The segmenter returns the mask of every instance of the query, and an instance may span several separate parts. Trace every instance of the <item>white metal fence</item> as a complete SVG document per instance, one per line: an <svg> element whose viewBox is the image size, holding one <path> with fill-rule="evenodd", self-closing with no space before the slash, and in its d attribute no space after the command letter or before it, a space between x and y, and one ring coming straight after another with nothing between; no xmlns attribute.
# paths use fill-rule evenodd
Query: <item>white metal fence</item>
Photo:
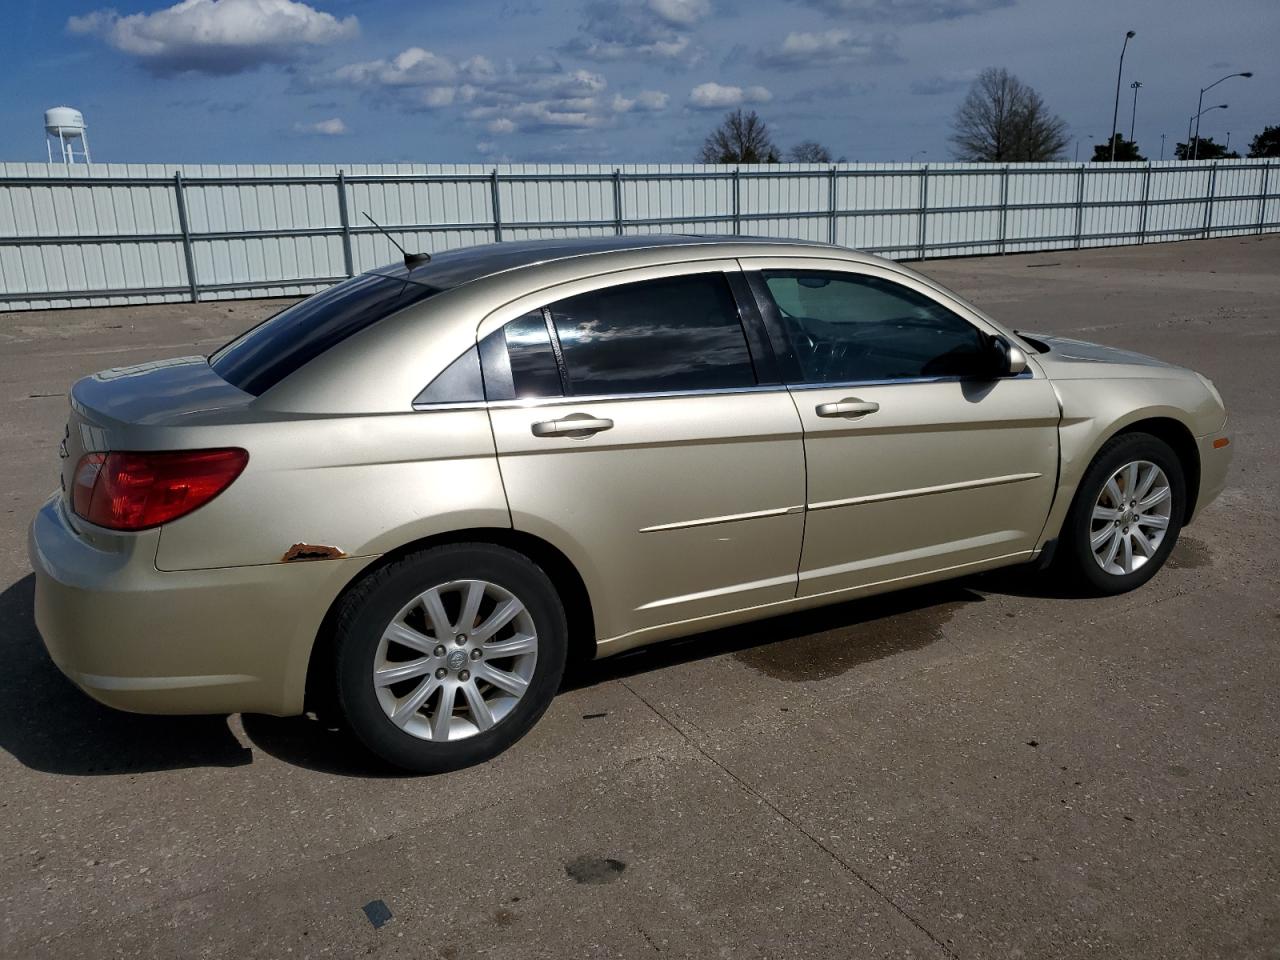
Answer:
<svg viewBox="0 0 1280 960"><path fill-rule="evenodd" d="M673 232L784 236L838 243L899 259L1089 247L1280 230L1280 165L1272 160L1108 164L874 164L741 166L457 165L217 165L213 166L0 164L0 309L21 309L305 294L399 255L362 215L365 211L410 248L434 251L485 242L558 236Z"/></svg>

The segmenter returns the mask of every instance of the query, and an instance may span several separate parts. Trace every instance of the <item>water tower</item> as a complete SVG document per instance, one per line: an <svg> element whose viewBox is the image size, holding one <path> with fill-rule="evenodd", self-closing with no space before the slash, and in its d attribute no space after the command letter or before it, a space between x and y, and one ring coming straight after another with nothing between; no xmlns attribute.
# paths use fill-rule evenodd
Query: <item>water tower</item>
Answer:
<svg viewBox="0 0 1280 960"><path fill-rule="evenodd" d="M58 106L45 111L44 118L48 159L52 163L55 149L62 163L70 164L79 159L86 163L90 162L86 128L83 116L80 111L66 106Z"/></svg>

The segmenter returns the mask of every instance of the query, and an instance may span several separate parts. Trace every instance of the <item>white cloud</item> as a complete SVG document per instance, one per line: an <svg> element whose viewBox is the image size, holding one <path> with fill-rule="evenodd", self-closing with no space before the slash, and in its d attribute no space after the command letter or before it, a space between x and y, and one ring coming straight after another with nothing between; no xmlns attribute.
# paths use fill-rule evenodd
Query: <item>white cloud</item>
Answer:
<svg viewBox="0 0 1280 960"><path fill-rule="evenodd" d="M634 111L656 112L665 109L669 101L669 96L664 91L645 90L637 93L632 97L626 97L616 93L611 102L611 109L616 113L624 113Z"/></svg>
<svg viewBox="0 0 1280 960"><path fill-rule="evenodd" d="M478 55L460 61L413 46L392 57L349 64L330 73L327 82L358 87L409 109L461 108L463 119L480 124L492 134L510 134L517 130L590 129L613 124L619 114L635 111L654 111L664 109L669 98L662 91L642 91L630 97L606 97L608 82L602 74L588 69L567 69L552 57L538 56L524 62L496 61Z"/></svg>
<svg viewBox="0 0 1280 960"><path fill-rule="evenodd" d="M588 0L579 34L560 47L562 51L573 56L598 61L613 61L627 59L646 59L690 64L701 58L702 50L692 42L689 30L711 13L711 0Z"/></svg>
<svg viewBox="0 0 1280 960"><path fill-rule="evenodd" d="M382 59L345 65L335 73L339 78L357 84L375 83L386 86L409 86L450 83L457 77L457 68L451 60L419 47L410 47L389 60Z"/></svg>
<svg viewBox="0 0 1280 960"><path fill-rule="evenodd" d="M711 11L711 5L710 0L649 0L649 8L660 17L670 23L683 26L691 26L710 15Z"/></svg>
<svg viewBox="0 0 1280 960"><path fill-rule="evenodd" d="M185 0L153 13L137 13L123 16L110 8L68 18L67 27L71 33L100 36L111 46L133 57L155 73L165 75L190 71L211 74L232 74L272 63L283 63L298 59L306 48L332 43L358 35L359 25L355 15L340 19L295 0Z"/></svg>
<svg viewBox="0 0 1280 960"><path fill-rule="evenodd" d="M707 82L694 87L689 94L689 105L698 109L719 109L740 106L746 104L767 102L772 99L771 91L761 86L752 86L745 89L738 86L724 85L714 82Z"/></svg>
<svg viewBox="0 0 1280 960"><path fill-rule="evenodd" d="M339 136L346 135L349 131L343 120L335 117L311 123L299 122L294 124L294 133L327 136Z"/></svg>
<svg viewBox="0 0 1280 960"><path fill-rule="evenodd" d="M897 61L896 38L886 34L855 33L844 29L831 29L819 32L793 32L788 34L780 46L760 51L756 57L762 66L780 69L794 69L854 63L884 63Z"/></svg>
<svg viewBox="0 0 1280 960"><path fill-rule="evenodd" d="M901 23L921 23L956 19L1014 5L1017 0L800 0L805 4L831 15L867 20L880 20Z"/></svg>

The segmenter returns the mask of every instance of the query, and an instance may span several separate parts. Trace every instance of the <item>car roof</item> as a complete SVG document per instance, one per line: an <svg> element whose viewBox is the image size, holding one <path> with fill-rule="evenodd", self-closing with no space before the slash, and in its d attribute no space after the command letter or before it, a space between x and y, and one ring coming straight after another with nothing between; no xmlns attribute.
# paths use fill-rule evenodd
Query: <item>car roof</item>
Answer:
<svg viewBox="0 0 1280 960"><path fill-rule="evenodd" d="M500 273L567 259L649 249L688 247L696 248L700 256L713 256L716 247L733 247L740 256L743 247L758 247L763 252L772 252L781 247L825 249L838 249L829 244L795 239L712 235L647 234L600 237L576 237L502 242L454 249L431 255L430 261L409 266L401 262L374 269L368 272L399 279L405 279L441 290L446 290Z"/></svg>

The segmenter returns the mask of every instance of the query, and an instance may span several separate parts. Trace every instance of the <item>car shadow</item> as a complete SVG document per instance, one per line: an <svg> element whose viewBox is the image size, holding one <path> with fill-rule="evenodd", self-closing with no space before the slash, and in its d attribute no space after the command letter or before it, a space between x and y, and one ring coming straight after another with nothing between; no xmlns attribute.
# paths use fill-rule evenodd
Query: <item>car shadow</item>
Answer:
<svg viewBox="0 0 1280 960"><path fill-rule="evenodd" d="M809 682L842 673L862 664L928 645L941 637L941 627L964 605L980 602L988 592L1030 597L1071 596L1045 578L1014 568L766 619L641 648L616 657L570 663L560 692L578 690L699 660L728 655L752 668L782 682ZM197 767L236 766L252 762L252 751L242 746L223 716L144 716L124 713L96 703L62 676L45 651L33 621L34 575L29 575L0 593L0 653L7 667L0 679L0 746L28 768L51 773L83 776L139 773ZM242 728L254 747L289 764L333 775L371 778L404 775L372 758L347 731L312 715L288 718L243 714Z"/></svg>
<svg viewBox="0 0 1280 960"><path fill-rule="evenodd" d="M600 660L579 659L568 664L561 694L690 662L728 655L777 680L803 682L829 677L868 662L926 646L942 637L941 627L964 605L983 602L983 594L960 581L952 581L772 618L661 643ZM333 775L357 777L396 777L405 775L372 759L348 733L312 716L291 718L245 715L243 729L256 747L285 762Z"/></svg>
<svg viewBox="0 0 1280 960"><path fill-rule="evenodd" d="M251 751L243 747L228 726L226 716L143 716L121 712L97 703L72 685L51 661L38 635L33 618L34 575L29 574L0 593L0 659L5 665L0 677L0 746L26 767L44 772L79 776L141 773L194 767L233 766L251 763Z"/></svg>

